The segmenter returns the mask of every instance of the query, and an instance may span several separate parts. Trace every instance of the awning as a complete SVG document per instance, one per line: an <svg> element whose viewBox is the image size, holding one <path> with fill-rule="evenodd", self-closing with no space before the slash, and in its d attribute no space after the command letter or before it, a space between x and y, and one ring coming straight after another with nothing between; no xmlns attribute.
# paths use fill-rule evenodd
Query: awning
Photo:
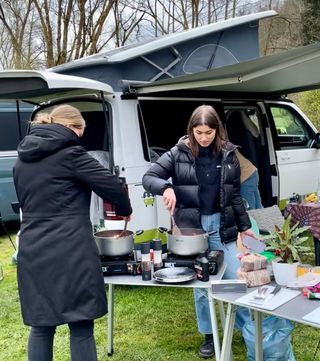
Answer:
<svg viewBox="0 0 320 361"><path fill-rule="evenodd" d="M293 49L280 53L224 67L214 69L199 73L174 78L136 86L138 94L145 94L157 92L164 92L180 90L198 90L219 92L267 94L271 96L279 95L297 92L314 89L320 87L320 42L307 46Z"/></svg>

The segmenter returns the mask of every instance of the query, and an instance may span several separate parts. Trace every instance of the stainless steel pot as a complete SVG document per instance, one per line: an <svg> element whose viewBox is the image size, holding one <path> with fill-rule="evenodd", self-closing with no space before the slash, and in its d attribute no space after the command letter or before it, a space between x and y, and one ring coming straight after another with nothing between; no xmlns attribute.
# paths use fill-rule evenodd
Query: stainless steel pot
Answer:
<svg viewBox="0 0 320 361"><path fill-rule="evenodd" d="M172 230L167 232L168 236L167 246L168 250L176 255L187 256L196 255L207 250L208 248L208 239L209 235L216 233L215 231L207 233L201 229L187 228L179 228L181 234L172 234ZM162 232L166 231L163 227L158 229Z"/></svg>
<svg viewBox="0 0 320 361"><path fill-rule="evenodd" d="M133 250L134 246L133 233L132 231L114 230L105 230L107 231L102 231L94 233L94 236L100 255L111 256L121 256L130 254ZM119 237L120 233L122 235Z"/></svg>

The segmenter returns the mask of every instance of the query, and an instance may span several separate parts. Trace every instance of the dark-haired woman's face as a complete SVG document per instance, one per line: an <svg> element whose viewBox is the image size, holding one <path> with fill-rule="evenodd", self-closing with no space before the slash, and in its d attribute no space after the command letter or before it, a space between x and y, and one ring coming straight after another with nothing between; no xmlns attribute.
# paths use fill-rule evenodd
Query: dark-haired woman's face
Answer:
<svg viewBox="0 0 320 361"><path fill-rule="evenodd" d="M193 128L193 133L195 138L199 145L203 147L207 147L212 143L215 138L216 134L216 129L213 129L211 128L207 125L200 125Z"/></svg>

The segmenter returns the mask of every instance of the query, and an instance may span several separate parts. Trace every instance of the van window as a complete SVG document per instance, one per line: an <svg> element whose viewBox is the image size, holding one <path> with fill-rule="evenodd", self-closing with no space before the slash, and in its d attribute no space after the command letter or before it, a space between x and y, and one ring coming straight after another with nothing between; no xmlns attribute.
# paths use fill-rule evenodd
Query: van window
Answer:
<svg viewBox="0 0 320 361"><path fill-rule="evenodd" d="M224 119L224 114L221 102L197 100L162 99L160 99L147 99L139 100L138 112L141 132L141 138L143 142L143 147L145 160L154 162L164 153L172 148L186 133L188 121L194 109L198 106L204 104L212 105L217 111L221 118Z"/></svg>
<svg viewBox="0 0 320 361"><path fill-rule="evenodd" d="M101 101L87 101L84 99L80 102L77 100L64 100L62 104L69 104L79 109L86 123L86 126L83 137L79 139L81 144L87 151L98 151L102 150L108 152L109 150L109 137L108 122L110 121L109 112L109 107L107 103L106 105L107 111L105 115ZM49 106L43 107L38 109L37 112L49 112L56 106L61 104L57 102Z"/></svg>
<svg viewBox="0 0 320 361"><path fill-rule="evenodd" d="M11 104L0 104L0 151L9 151L16 150L19 142L24 137L26 133L28 124L33 107L33 105L26 109L22 107L20 110L21 128L19 131L19 125L18 116L15 104L13 103ZM21 139L20 138L20 130L21 132Z"/></svg>
<svg viewBox="0 0 320 361"><path fill-rule="evenodd" d="M309 131L301 116L292 109L282 106L271 106L271 112L275 123L279 145L280 149L290 149L309 148L312 143L312 136Z"/></svg>

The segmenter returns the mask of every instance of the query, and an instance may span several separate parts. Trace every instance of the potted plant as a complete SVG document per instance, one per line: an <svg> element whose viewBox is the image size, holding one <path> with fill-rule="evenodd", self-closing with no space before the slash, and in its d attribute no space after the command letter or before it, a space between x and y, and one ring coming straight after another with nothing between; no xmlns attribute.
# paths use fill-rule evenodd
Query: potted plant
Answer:
<svg viewBox="0 0 320 361"><path fill-rule="evenodd" d="M286 285L287 283L296 279L297 267L301 261L300 257L304 254L310 254L310 247L303 244L308 240L309 236L302 236L303 233L310 228L307 226L299 227L299 222L293 225L291 222L291 214L284 221L283 225L280 229L276 224L275 231L267 235L262 238L265 242L267 246L266 250L272 250L276 256L276 258L272 263L273 271L276 282L281 285Z"/></svg>

